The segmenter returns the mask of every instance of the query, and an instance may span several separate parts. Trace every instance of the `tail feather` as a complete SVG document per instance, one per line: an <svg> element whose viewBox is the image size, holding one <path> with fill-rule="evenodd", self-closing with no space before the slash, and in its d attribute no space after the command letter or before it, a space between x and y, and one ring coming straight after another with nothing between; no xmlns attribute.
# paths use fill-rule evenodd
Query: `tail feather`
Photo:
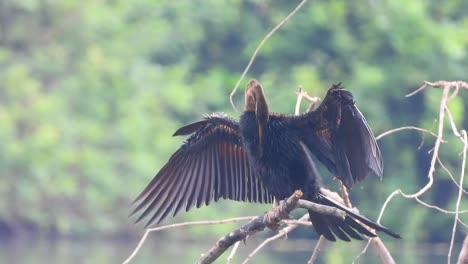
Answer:
<svg viewBox="0 0 468 264"><path fill-rule="evenodd" d="M316 212L309 210L309 214L310 220L313 224L313 226L317 233L324 236L327 240L334 241L336 241L336 239L329 227L329 225L326 221L326 217Z"/></svg>
<svg viewBox="0 0 468 264"><path fill-rule="evenodd" d="M327 219L326 219L328 224L335 235L340 239L345 241L350 242L351 240L344 231L343 231L339 222L341 220L337 219L329 218Z"/></svg>
<svg viewBox="0 0 468 264"><path fill-rule="evenodd" d="M400 235L381 225L355 212L351 209L320 193L320 194L311 200L320 204L331 206L344 211L348 214L343 220L330 215L325 215L315 212L309 210L310 219L317 233L324 236L327 240L336 241L335 236L344 241L350 241L350 237L354 239L361 240L363 239L360 234L370 237L378 236L374 232L370 231L366 226L378 231L383 232L395 238L401 238Z"/></svg>
<svg viewBox="0 0 468 264"><path fill-rule="evenodd" d="M352 228L351 227L346 221L346 219L345 218L345 222L341 222L338 220L336 220L340 226L341 229L347 233L350 237L355 239L358 240L363 240L363 238Z"/></svg>

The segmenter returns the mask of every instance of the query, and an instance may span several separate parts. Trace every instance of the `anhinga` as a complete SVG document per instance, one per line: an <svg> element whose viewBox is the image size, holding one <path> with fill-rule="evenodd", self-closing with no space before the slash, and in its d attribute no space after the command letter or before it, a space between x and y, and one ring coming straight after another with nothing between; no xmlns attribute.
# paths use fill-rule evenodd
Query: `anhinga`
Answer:
<svg viewBox="0 0 468 264"><path fill-rule="evenodd" d="M275 198L279 200L287 198L296 190L301 190L304 194L303 198L313 202L339 208L348 214L344 219L309 211L310 219L317 233L332 241L336 241L335 236L348 242L352 238L362 240L361 234L373 237L375 233L368 230L365 226L384 232L396 238L401 236L342 205L321 192L321 182L312 157L316 158L322 163L349 188L372 172L381 177L383 173L383 166L380 151L374 137L363 116L355 105L352 94L338 85L332 86L321 104L316 110L296 116L270 113L261 85L255 80L251 80L246 87L245 98L245 110L238 123L222 114L212 114L199 121L178 129L173 135L191 135L162 168L134 202L139 204L131 215L143 210L137 222L151 214L148 225L161 222L169 214L175 215L182 209L188 210L195 206L208 205L212 200L225 199L263 203L269 203Z"/></svg>

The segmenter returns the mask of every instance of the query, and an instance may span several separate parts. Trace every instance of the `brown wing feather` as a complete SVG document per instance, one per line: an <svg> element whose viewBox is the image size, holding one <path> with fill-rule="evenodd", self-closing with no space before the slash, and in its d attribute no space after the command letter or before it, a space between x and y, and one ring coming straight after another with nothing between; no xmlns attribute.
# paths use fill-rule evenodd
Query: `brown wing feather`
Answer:
<svg viewBox="0 0 468 264"><path fill-rule="evenodd" d="M159 172L133 203L137 205L131 215L141 213L137 220L137 223L152 215L146 226L161 222L171 213L176 216L183 207L187 212L194 206L199 207L204 204L208 205L214 198L215 202L220 198L241 201L264 203L271 202L273 198L257 179L250 166L240 138L237 123L223 116L217 115L208 116L203 120L180 128L174 135L180 135L193 133L185 142L172 156L167 163Z"/></svg>

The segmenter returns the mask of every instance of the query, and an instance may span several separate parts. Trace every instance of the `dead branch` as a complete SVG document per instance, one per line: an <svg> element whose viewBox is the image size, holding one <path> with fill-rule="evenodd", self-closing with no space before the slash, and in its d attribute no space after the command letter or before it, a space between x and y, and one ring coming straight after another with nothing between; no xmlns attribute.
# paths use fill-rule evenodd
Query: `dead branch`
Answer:
<svg viewBox="0 0 468 264"><path fill-rule="evenodd" d="M241 241L237 241L234 245L231 251L231 252L227 258L226 262L227 264L231 263L232 260L237 252L239 246Z"/></svg>
<svg viewBox="0 0 468 264"><path fill-rule="evenodd" d="M466 130L459 131L456 126L452 116L447 106L449 102L457 96L460 88L468 90L468 83L461 81L438 81L434 83L425 81L424 85L406 96L407 97L415 95L428 87L437 88L442 88L443 92L439 106L439 123L437 137L432 153L431 165L427 176L429 179L428 183L417 192L413 194L406 194L400 189L396 190L389 195L382 207L378 218L378 222L380 221L387 206L394 197L399 194L407 199L414 199L419 203L429 208L436 209L445 213L451 213L455 214L451 240L448 255L448 263L450 263L457 223L467 226L459 219L458 215L465 212L459 210L460 207L461 197L464 191L462 187L464 175L464 171L466 166L466 154L468 146L467 141ZM452 129L453 134L458 137L464 146L463 154L462 167L460 181L457 185L459 189L455 211L452 212L424 202L420 198L420 196L428 191L433 186L436 162L438 162L453 179L451 174L443 165L439 157L439 152L440 146L443 141L444 119L446 113ZM365 253L370 243L369 242L356 259ZM450 94L450 89L454 89L454 93Z"/></svg>
<svg viewBox="0 0 468 264"><path fill-rule="evenodd" d="M457 264L468 264L468 233L465 237L460 254L458 259Z"/></svg>
<svg viewBox="0 0 468 264"><path fill-rule="evenodd" d="M391 254L382 241L379 237L369 237L368 240L368 244L372 244L373 245L376 252L379 256L383 264L395 264L395 262ZM349 208L353 208L351 201L349 197L349 193L346 187L340 180L336 178L340 185L341 194L344 202ZM375 232L375 230L373 230L364 225L367 229L373 232ZM355 210L357 210L356 207Z"/></svg>
<svg viewBox="0 0 468 264"><path fill-rule="evenodd" d="M438 161L440 165L447 173L453 182L457 187L462 189L462 191L466 194L468 194L468 191L464 190L458 183L453 175L450 171L439 158Z"/></svg>
<svg viewBox="0 0 468 264"><path fill-rule="evenodd" d="M450 264L451 260L451 257L454 243L457 224L459 219L459 211L461 200L462 194L463 194L461 186L463 185L464 176L465 172L466 164L466 159L468 147L468 139L466 131L462 130L461 133L463 138L464 146L462 164L460 180L459 186L460 185L459 191L456 203L456 207L454 221L453 225L451 238L449 251L448 256L448 263Z"/></svg>
<svg viewBox="0 0 468 264"><path fill-rule="evenodd" d="M467 83L463 81L445 81L441 80L433 83L432 82L424 81L424 84L416 90L412 92L409 94L405 95L405 97L410 97L420 92L428 87L438 88L453 87L455 88L455 94L451 96L449 101L454 98L457 94L460 87L461 88L467 90L468 90L468 83Z"/></svg>
<svg viewBox="0 0 468 264"><path fill-rule="evenodd" d="M431 131L426 129L412 126L403 126L405 127L401 127L389 130L380 134L381 135L376 136L376 140L379 140L385 136L392 134L399 131L408 130L414 130L428 133L435 137L437 137L438 136ZM441 141L444 143L446 143L445 139Z"/></svg>
<svg viewBox="0 0 468 264"><path fill-rule="evenodd" d="M317 204L300 199L302 196L302 192L297 191L285 201L281 201L279 205L271 210L256 218L247 224L233 231L219 239L213 247L206 253L201 256L197 263L203 264L212 263L229 248L237 242L244 240L248 237L258 232L262 231L267 227L274 229L279 227L281 220L289 218L289 213L297 208L303 208L324 214L332 215L336 217L344 218L346 213L336 208Z"/></svg>
<svg viewBox="0 0 468 264"><path fill-rule="evenodd" d="M308 0L302 0L292 12L287 16L279 23L265 36L257 47L250 59L247 65L238 81L232 91L229 98L232 106L235 111L238 112L238 111L233 101L233 97L239 86L246 74L249 70L255 59L260 50L269 38L279 29L293 16L298 12L307 1Z"/></svg>
<svg viewBox="0 0 468 264"><path fill-rule="evenodd" d="M396 263L388 250L385 246L381 239L379 237L369 238L369 242L371 242L374 247L375 250L379 256L383 264L394 264Z"/></svg>
<svg viewBox="0 0 468 264"><path fill-rule="evenodd" d="M307 264L311 264L315 263L315 262L318 257L319 252L325 243L326 241L324 237L322 236L321 235L318 241L310 258L307 263Z"/></svg>
<svg viewBox="0 0 468 264"><path fill-rule="evenodd" d="M256 254L263 248L268 244L282 237L286 237L288 233L289 233L295 229L300 225L298 224L289 224L289 225L280 230L277 234L269 238L264 240L259 246L252 251L242 263L243 264L245 264L249 262L254 256ZM306 221L310 223L308 214L304 214L298 221L299 223L302 222L306 222Z"/></svg>
<svg viewBox="0 0 468 264"><path fill-rule="evenodd" d="M240 217L228 219L219 220L211 221L202 221L186 222L173 224L147 229L142 237L139 242L137 246L132 253L123 263L124 264L128 264L134 258L141 248L146 240L149 234L149 233L174 228L187 226L206 225L220 224L231 223L242 221L251 220L255 218L255 216L248 216L244 217Z"/></svg>

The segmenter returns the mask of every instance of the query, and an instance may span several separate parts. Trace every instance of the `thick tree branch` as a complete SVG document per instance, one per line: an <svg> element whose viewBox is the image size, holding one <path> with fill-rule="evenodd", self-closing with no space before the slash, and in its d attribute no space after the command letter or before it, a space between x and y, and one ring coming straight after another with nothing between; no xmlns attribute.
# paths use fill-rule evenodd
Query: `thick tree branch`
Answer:
<svg viewBox="0 0 468 264"><path fill-rule="evenodd" d="M197 263L204 264L212 263L214 261L220 256L229 248L237 242L244 240L249 236L261 231L268 227L275 229L279 227L281 220L289 218L290 212L297 208L304 208L323 214L332 215L336 217L343 218L346 216L345 212L335 208L318 204L300 199L302 196L302 192L297 191L285 201L281 201L279 205L271 210L256 218L247 224L233 231L219 239L212 248L199 259Z"/></svg>

